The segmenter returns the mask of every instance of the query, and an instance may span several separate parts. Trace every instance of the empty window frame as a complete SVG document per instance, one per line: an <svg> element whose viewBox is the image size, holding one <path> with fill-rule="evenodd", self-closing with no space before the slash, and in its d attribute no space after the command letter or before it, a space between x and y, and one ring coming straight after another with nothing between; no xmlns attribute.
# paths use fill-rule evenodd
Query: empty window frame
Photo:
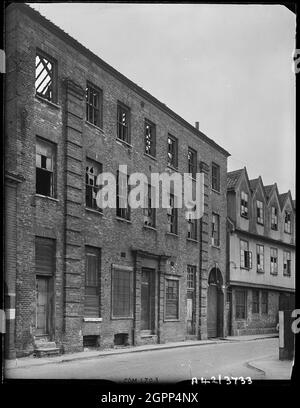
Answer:
<svg viewBox="0 0 300 408"><path fill-rule="evenodd" d="M271 229L273 230L277 230L278 228L278 212L277 207L273 206L271 208Z"/></svg>
<svg viewBox="0 0 300 408"><path fill-rule="evenodd" d="M264 246L262 245L257 244L256 247L257 266L257 271L260 272L264 272Z"/></svg>
<svg viewBox="0 0 300 408"><path fill-rule="evenodd" d="M188 148L188 173L192 176L190 177L196 178L197 168L197 152L191 148Z"/></svg>
<svg viewBox="0 0 300 408"><path fill-rule="evenodd" d="M36 137L36 193L45 196L51 197L55 197L55 168L56 146L52 143Z"/></svg>
<svg viewBox="0 0 300 408"><path fill-rule="evenodd" d="M97 206L96 197L100 187L97 182L97 178L100 173L102 173L102 164L100 163L95 162L91 160L87 160L86 165L86 207L92 209L99 210L97 211L102 211L102 209Z"/></svg>
<svg viewBox="0 0 300 408"><path fill-rule="evenodd" d="M96 126L101 127L102 127L102 91L93 85L89 83L87 83L86 88L86 120L90 123Z"/></svg>
<svg viewBox="0 0 300 408"><path fill-rule="evenodd" d="M151 122L147 120L145 120L144 134L145 136L145 153L153 157L157 156L156 155L156 125Z"/></svg>
<svg viewBox="0 0 300 408"><path fill-rule="evenodd" d="M187 238L194 240L197 240L197 225L198 227L197 219L192 218L190 214L188 215L187 224Z"/></svg>
<svg viewBox="0 0 300 408"><path fill-rule="evenodd" d="M257 220L257 223L260 224L264 224L264 211L263 202L259 200L257 200L256 203Z"/></svg>
<svg viewBox="0 0 300 408"><path fill-rule="evenodd" d="M275 248L270 248L270 270L271 274L276 275L278 274L278 250Z"/></svg>
<svg viewBox="0 0 300 408"><path fill-rule="evenodd" d="M241 268L251 269L252 267L252 254L249 250L249 244L247 241L241 240L240 241L240 264Z"/></svg>
<svg viewBox="0 0 300 408"><path fill-rule="evenodd" d="M252 313L254 313L258 314L259 312L259 290L252 290Z"/></svg>
<svg viewBox="0 0 300 408"><path fill-rule="evenodd" d="M165 319L170 320L178 320L179 318L179 280L171 279L166 279L166 300Z"/></svg>
<svg viewBox="0 0 300 408"><path fill-rule="evenodd" d="M124 142L130 144L130 109L124 105L119 103L117 107L117 137Z"/></svg>
<svg viewBox="0 0 300 408"><path fill-rule="evenodd" d="M145 196L144 216L144 225L147 226L154 228L156 227L156 209L151 207L154 207L155 194L155 190L153 186L150 185L152 184L148 184L147 186L146 184L147 191L146 198Z"/></svg>
<svg viewBox="0 0 300 408"><path fill-rule="evenodd" d="M169 204L170 208L167 209L167 213L168 231L170 233L177 234L178 230L178 208L175 208L175 198L174 194L169 194Z"/></svg>
<svg viewBox="0 0 300 408"><path fill-rule="evenodd" d="M56 102L56 62L51 58L38 50L36 57L35 64L35 90L37 95L52 102Z"/></svg>
<svg viewBox="0 0 300 408"><path fill-rule="evenodd" d="M291 276L291 252L289 251L283 251L283 275L286 276Z"/></svg>
<svg viewBox="0 0 300 408"><path fill-rule="evenodd" d="M266 291L262 291L261 296L261 310L262 314L268 314L268 292Z"/></svg>
<svg viewBox="0 0 300 408"><path fill-rule="evenodd" d="M285 211L284 229L284 232L289 233L290 235L291 231L291 213L287 211Z"/></svg>
<svg viewBox="0 0 300 408"><path fill-rule="evenodd" d="M247 218L248 218L248 194L243 191L241 193L241 201L240 206L241 216Z"/></svg>
<svg viewBox="0 0 300 408"><path fill-rule="evenodd" d="M128 179L129 181L129 175L127 175L121 172L117 171L117 175L116 208L116 213L117 217L124 218L122 219L130 220L130 209L128 200L129 190Z"/></svg>
<svg viewBox="0 0 300 408"><path fill-rule="evenodd" d="M212 189L218 192L220 192L220 166L214 163L212 163L212 175L211 173L212 178L211 181Z"/></svg>
<svg viewBox="0 0 300 408"><path fill-rule="evenodd" d="M112 316L122 318L128 318L132 317L133 309L133 270L125 267L124 268L118 267L113 267L112 270Z"/></svg>
<svg viewBox="0 0 300 408"><path fill-rule="evenodd" d="M247 300L247 294L246 290L241 289L235 291L236 309L236 319L244 319L246 318L247 310L246 304Z"/></svg>
<svg viewBox="0 0 300 408"><path fill-rule="evenodd" d="M214 213L212 215L212 245L215 246L220 246L220 217L218 214Z"/></svg>
<svg viewBox="0 0 300 408"><path fill-rule="evenodd" d="M100 250L96 248L90 247L85 247L85 293L84 312L84 316L89 317L99 317L100 315L100 258Z"/></svg>
<svg viewBox="0 0 300 408"><path fill-rule="evenodd" d="M178 141L174 136L168 135L168 148L167 161L168 165L172 167L177 168L178 162Z"/></svg>

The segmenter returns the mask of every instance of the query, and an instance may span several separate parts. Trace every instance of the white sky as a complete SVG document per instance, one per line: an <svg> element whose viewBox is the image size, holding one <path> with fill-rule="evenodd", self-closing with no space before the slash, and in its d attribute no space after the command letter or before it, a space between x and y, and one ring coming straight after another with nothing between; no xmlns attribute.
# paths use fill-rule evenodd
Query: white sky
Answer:
<svg viewBox="0 0 300 408"><path fill-rule="evenodd" d="M238 5L168 4L65 3L29 4L108 63L156 97L193 125L196 121L200 121L200 130L231 153L228 163L228 171L246 166L250 179L261 175L265 185L277 182L280 193L290 189L294 198L295 188L295 75L292 70L292 57L295 44L295 15L282 5Z"/></svg>

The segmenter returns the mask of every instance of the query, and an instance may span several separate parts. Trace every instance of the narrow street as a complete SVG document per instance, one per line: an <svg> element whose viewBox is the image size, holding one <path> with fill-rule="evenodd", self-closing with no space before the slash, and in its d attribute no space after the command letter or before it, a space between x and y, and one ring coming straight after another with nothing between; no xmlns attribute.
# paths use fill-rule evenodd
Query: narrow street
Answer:
<svg viewBox="0 0 300 408"><path fill-rule="evenodd" d="M268 356L277 355L278 351L278 339L272 338L252 341L226 342L196 346L123 354L97 357L93 359L47 364L40 366L31 366L24 368L15 368L6 370L6 378L39 379L103 379L121 382L131 382L138 383L147 380L154 382L174 382L204 377L208 378L212 376L249 376L253 379L267 379L263 372L251 367L246 363L256 360L262 359Z"/></svg>

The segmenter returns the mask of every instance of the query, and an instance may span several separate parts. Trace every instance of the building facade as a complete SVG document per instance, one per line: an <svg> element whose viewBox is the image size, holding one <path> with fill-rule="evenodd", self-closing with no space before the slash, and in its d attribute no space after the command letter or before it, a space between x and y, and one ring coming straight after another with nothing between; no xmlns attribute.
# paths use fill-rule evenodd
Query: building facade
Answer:
<svg viewBox="0 0 300 408"><path fill-rule="evenodd" d="M227 276L227 310L228 334L235 335L266 333L275 332L278 321L278 311L293 307L295 297L295 203L292 199L290 191L284 194L279 194L277 185L264 186L261 177L249 181L246 168L227 173L228 228L227 249L228 253Z"/></svg>
<svg viewBox="0 0 300 408"><path fill-rule="evenodd" d="M33 352L44 342L53 344L61 352L80 351L86 346L107 347L156 343L221 336L226 330L225 308L226 234L227 203L226 199L227 151L141 88L106 63L27 5L14 3L8 7L6 26L6 51L7 55L5 133L5 243L5 286L7 319L6 352L9 357L26 355ZM170 209L126 209L121 206L120 184L125 180L119 172L119 165L127 165L128 174L139 172L149 176L154 173L204 173L204 215L197 223L186 219L184 209L175 209L174 198L170 193ZM97 175L103 172L111 172L117 179L116 208L98 208L95 198L98 190Z"/></svg>

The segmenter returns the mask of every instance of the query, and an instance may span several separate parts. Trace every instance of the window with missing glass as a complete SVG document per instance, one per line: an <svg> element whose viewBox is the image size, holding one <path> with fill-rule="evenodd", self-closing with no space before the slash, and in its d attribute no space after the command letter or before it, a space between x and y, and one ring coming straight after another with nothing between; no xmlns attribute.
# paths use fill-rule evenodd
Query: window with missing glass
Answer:
<svg viewBox="0 0 300 408"><path fill-rule="evenodd" d="M97 194L100 188L100 184L99 186L97 181L98 175L102 173L102 164L91 160L87 160L86 165L86 207L92 209L100 211L102 211L102 209L98 207L96 199L97 198Z"/></svg>
<svg viewBox="0 0 300 408"><path fill-rule="evenodd" d="M112 316L116 318L131 318L133 314L133 270L132 268L113 265L112 270Z"/></svg>
<svg viewBox="0 0 300 408"><path fill-rule="evenodd" d="M241 194L240 208L240 212L242 217L248 218L248 194L246 192L242 191Z"/></svg>
<svg viewBox="0 0 300 408"><path fill-rule="evenodd" d="M270 248L270 270L271 274L276 275L278 274L278 252L276 248Z"/></svg>
<svg viewBox="0 0 300 408"><path fill-rule="evenodd" d="M291 252L289 251L283 251L283 275L286 276L291 276Z"/></svg>
<svg viewBox="0 0 300 408"><path fill-rule="evenodd" d="M190 177L196 178L197 168L197 152L191 148L188 148L188 173L192 176Z"/></svg>
<svg viewBox="0 0 300 408"><path fill-rule="evenodd" d="M240 240L240 264L241 268L250 269L252 268L252 254L249 250L249 245L248 241Z"/></svg>
<svg viewBox="0 0 300 408"><path fill-rule="evenodd" d="M213 213L212 216L212 245L215 246L220 246L220 218L219 214Z"/></svg>
<svg viewBox="0 0 300 408"><path fill-rule="evenodd" d="M145 122L144 132L145 136L145 153L153 157L157 156L156 155L156 127L153 123L146 119Z"/></svg>
<svg viewBox="0 0 300 408"><path fill-rule="evenodd" d="M263 202L259 200L257 200L256 203L257 219L257 223L263 225L264 223L264 211Z"/></svg>
<svg viewBox="0 0 300 408"><path fill-rule="evenodd" d="M277 230L278 228L278 212L277 207L273 206L271 208L271 229L273 230Z"/></svg>
<svg viewBox="0 0 300 408"><path fill-rule="evenodd" d="M174 194L169 194L169 208L167 208L167 218L168 232L170 233L177 234L178 230L177 228L178 226L178 208L175 207L175 198Z"/></svg>
<svg viewBox="0 0 300 408"><path fill-rule="evenodd" d="M102 127L102 91L95 86L89 83L87 83L86 88L86 120L90 123L96 126L101 127Z"/></svg>
<svg viewBox="0 0 300 408"><path fill-rule="evenodd" d="M165 319L170 320L175 320L179 319L179 280L171 279L166 279L166 300Z"/></svg>
<svg viewBox="0 0 300 408"><path fill-rule="evenodd" d="M124 105L120 103L118 103L117 110L117 138L128 144L130 144L130 109Z"/></svg>
<svg viewBox="0 0 300 408"><path fill-rule="evenodd" d="M246 304L247 298L247 294L246 290L241 289L235 291L236 311L236 318L239 319L245 319L246 317L247 311Z"/></svg>
<svg viewBox="0 0 300 408"><path fill-rule="evenodd" d="M266 291L262 291L261 298L261 310L262 314L268 314L268 292Z"/></svg>
<svg viewBox="0 0 300 408"><path fill-rule="evenodd" d="M256 246L257 254L256 253L257 259L257 271L260 272L264 272L264 246L262 245L257 244Z"/></svg>
<svg viewBox="0 0 300 408"><path fill-rule="evenodd" d="M211 177L212 177L211 181L212 189L218 192L220 192L220 166L215 163L212 163L212 170Z"/></svg>
<svg viewBox="0 0 300 408"><path fill-rule="evenodd" d="M119 171L117 171L116 200L116 213L117 217L124 218L122 219L130 220L130 208L128 200L129 192L129 185L128 183L129 179L129 175L127 175Z"/></svg>
<svg viewBox="0 0 300 408"><path fill-rule="evenodd" d="M56 146L52 142L46 141L40 138L36 138L36 193L45 196L51 197L55 197L55 170L56 150Z"/></svg>
<svg viewBox="0 0 300 408"><path fill-rule="evenodd" d="M197 219L193 218L191 214L189 212L187 220L187 237L188 239L197 240L197 228L198 222L197 224Z"/></svg>
<svg viewBox="0 0 300 408"><path fill-rule="evenodd" d="M146 197L145 198L145 202L143 211L144 213L144 225L147 226L154 228L156 227L156 209L154 208L155 198L155 189L151 184L147 184L145 187L147 191Z"/></svg>
<svg viewBox="0 0 300 408"><path fill-rule="evenodd" d="M178 162L178 141L174 136L168 135L168 146L167 161L168 165L172 167L177 168Z"/></svg>
<svg viewBox="0 0 300 408"><path fill-rule="evenodd" d="M57 97L56 92L56 70L57 64L55 60L41 51L38 51L36 55L35 64L35 90L37 95L47 100L52 102L56 102Z"/></svg>
<svg viewBox="0 0 300 408"><path fill-rule="evenodd" d="M290 235L291 231L291 213L287 211L285 211L284 222L284 232L289 233Z"/></svg>
<svg viewBox="0 0 300 408"><path fill-rule="evenodd" d="M257 290L252 290L252 313L257 314L259 313L259 291Z"/></svg>

